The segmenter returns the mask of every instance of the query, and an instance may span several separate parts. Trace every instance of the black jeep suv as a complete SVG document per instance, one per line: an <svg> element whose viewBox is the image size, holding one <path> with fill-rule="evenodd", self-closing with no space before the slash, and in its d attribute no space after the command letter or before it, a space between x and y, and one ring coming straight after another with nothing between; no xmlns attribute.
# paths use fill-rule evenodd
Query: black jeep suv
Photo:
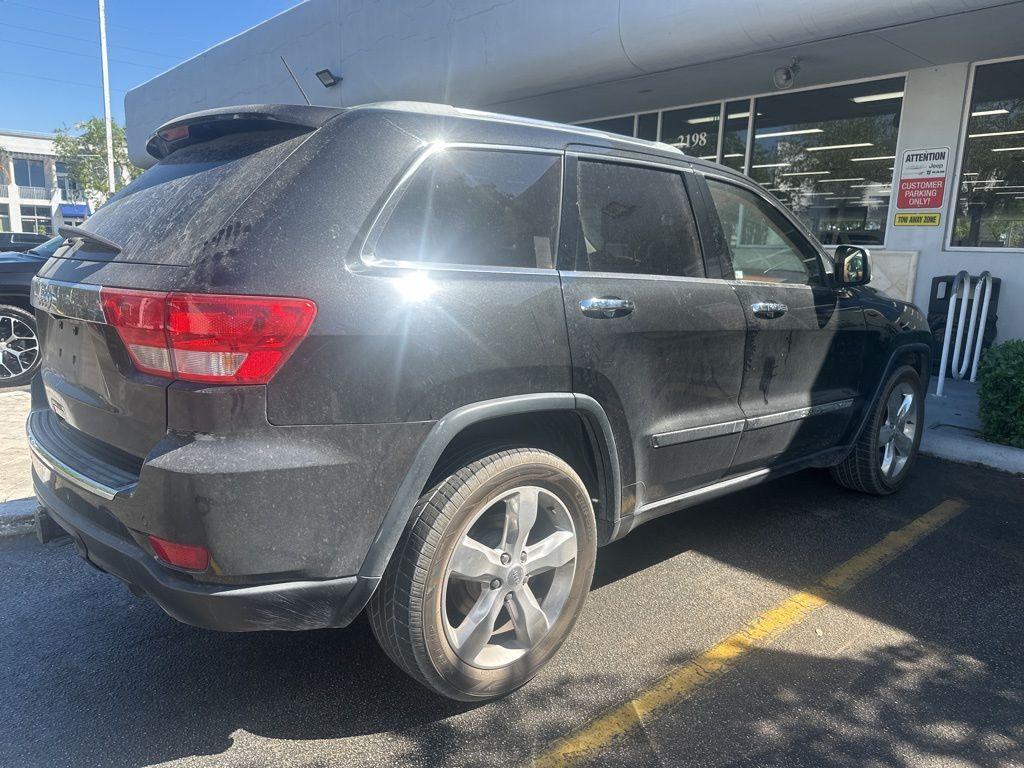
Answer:
<svg viewBox="0 0 1024 768"><path fill-rule="evenodd" d="M913 465L921 433L929 351L927 324L918 309L870 289L867 252L843 245L832 259L793 216L747 178L664 146L574 127L432 105L393 103L351 108L252 106L204 111L165 124L148 143L158 163L107 203L47 262L32 286L44 355L28 423L42 531L65 530L83 556L185 622L222 631L343 627L364 609L387 655L421 683L449 697L474 701L503 694L529 680L554 654L581 613L599 547L658 516L806 467L831 467L840 484L876 495L897 491Z"/></svg>

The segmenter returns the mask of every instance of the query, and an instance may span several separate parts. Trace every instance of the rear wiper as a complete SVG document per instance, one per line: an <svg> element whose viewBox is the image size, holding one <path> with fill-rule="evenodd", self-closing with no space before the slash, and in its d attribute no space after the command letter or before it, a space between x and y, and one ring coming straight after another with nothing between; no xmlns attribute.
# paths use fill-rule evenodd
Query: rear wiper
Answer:
<svg viewBox="0 0 1024 768"><path fill-rule="evenodd" d="M106 238L76 226L62 226L58 228L59 234L68 239L79 239L84 240L95 246L116 254L120 253L122 249L121 246Z"/></svg>

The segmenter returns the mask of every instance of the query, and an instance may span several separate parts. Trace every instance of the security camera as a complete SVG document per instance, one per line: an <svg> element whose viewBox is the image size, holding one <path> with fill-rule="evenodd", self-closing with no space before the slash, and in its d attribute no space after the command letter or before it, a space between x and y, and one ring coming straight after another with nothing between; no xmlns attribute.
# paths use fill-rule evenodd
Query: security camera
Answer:
<svg viewBox="0 0 1024 768"><path fill-rule="evenodd" d="M789 65L776 68L773 73L773 82L776 89L784 90L792 87L796 77L800 70L800 62L799 58L794 58Z"/></svg>

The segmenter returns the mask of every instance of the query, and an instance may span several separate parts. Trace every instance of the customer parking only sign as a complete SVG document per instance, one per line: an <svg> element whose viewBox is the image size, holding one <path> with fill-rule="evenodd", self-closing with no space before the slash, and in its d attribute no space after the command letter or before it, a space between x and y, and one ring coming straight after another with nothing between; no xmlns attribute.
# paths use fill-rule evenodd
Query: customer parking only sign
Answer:
<svg viewBox="0 0 1024 768"><path fill-rule="evenodd" d="M950 150L948 147L941 148L905 150L902 159L894 225L899 226L938 226L940 222L940 213L943 203Z"/></svg>

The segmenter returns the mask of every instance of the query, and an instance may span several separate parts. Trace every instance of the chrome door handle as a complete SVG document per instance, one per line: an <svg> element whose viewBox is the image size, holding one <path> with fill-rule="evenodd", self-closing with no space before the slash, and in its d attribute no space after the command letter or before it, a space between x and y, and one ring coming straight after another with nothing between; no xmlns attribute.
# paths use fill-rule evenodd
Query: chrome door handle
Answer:
<svg viewBox="0 0 1024 768"><path fill-rule="evenodd" d="M763 302L756 302L751 305L751 310L755 316L764 319L775 319L781 317L787 312L788 308L784 303L772 301L767 301Z"/></svg>
<svg viewBox="0 0 1024 768"><path fill-rule="evenodd" d="M602 297L580 300L580 309L586 316L604 319L610 319L625 316L633 312L635 308L633 301L616 297Z"/></svg>

